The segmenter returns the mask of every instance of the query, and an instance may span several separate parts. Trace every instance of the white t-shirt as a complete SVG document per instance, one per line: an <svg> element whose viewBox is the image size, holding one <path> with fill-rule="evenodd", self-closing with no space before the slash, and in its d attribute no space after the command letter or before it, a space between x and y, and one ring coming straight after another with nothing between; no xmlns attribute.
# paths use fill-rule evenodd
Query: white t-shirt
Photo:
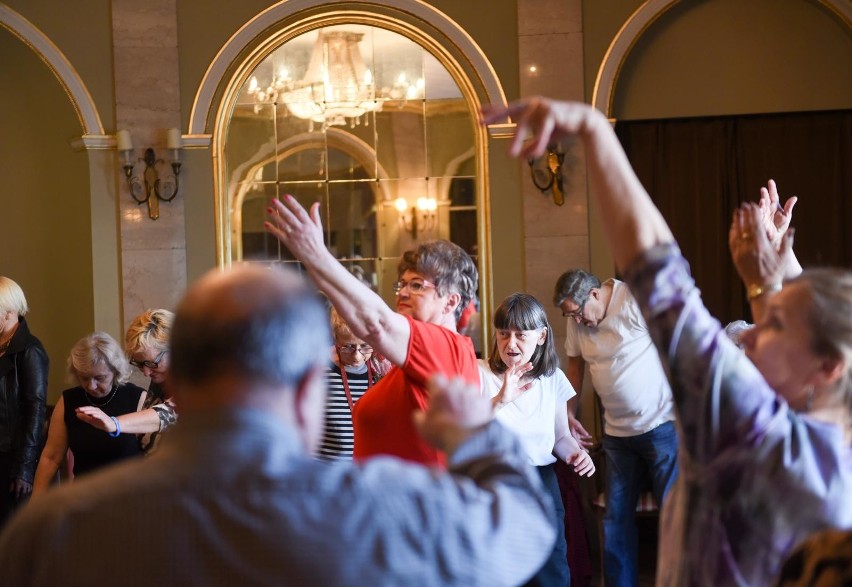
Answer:
<svg viewBox="0 0 852 587"><path fill-rule="evenodd" d="M635 436L651 430L664 423L675 419L671 388L661 364L658 352L651 339L640 311L627 285L612 278L603 285L612 284L612 293L604 319L594 328L589 328L569 318L567 322L565 350L568 357L582 357L588 365L592 383L601 400L605 413L605 431L608 435L620 437Z"/></svg>
<svg viewBox="0 0 852 587"><path fill-rule="evenodd" d="M496 414L496 419L518 436L531 464L541 466L552 464L557 460L552 453L556 440L555 426L557 410L567 411L566 402L576 394L569 381L562 371L558 369L552 376L539 378L528 390L515 401L501 408ZM502 375L497 375L492 372L486 360L480 358L479 363L481 388L484 396L492 398L498 394L502 386Z"/></svg>

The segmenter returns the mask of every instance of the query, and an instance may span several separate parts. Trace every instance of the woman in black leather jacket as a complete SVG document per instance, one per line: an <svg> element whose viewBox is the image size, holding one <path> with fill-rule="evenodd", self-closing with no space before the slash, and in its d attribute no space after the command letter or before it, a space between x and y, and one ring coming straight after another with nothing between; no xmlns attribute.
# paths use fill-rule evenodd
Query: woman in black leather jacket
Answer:
<svg viewBox="0 0 852 587"><path fill-rule="evenodd" d="M11 511L30 495L41 446L42 432L45 419L48 369L48 357L40 341L31 335L24 316L28 310L26 299L19 285L7 277L0 276L0 527L4 523Z"/></svg>

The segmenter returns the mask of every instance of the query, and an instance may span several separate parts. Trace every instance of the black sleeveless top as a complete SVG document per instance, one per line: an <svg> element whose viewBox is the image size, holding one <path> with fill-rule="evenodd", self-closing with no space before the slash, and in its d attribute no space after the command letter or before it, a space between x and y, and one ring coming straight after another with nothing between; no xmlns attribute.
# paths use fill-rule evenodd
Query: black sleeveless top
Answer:
<svg viewBox="0 0 852 587"><path fill-rule="evenodd" d="M83 475L96 469L129 457L142 455L136 434L122 434L115 438L77 418L75 412L76 408L88 405L96 405L109 416L116 416L137 411L143 389L131 383L126 383L119 386L114 395L106 404L100 405L106 398L89 399L83 388L77 387L63 391L64 409L64 418L69 446L74 456L74 476Z"/></svg>

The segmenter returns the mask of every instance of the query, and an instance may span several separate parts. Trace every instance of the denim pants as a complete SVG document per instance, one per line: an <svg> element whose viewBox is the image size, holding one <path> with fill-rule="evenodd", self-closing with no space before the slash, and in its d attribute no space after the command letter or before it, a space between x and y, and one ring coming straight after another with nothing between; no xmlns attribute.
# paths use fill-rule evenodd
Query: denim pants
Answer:
<svg viewBox="0 0 852 587"><path fill-rule="evenodd" d="M555 464L536 467L545 488L552 497L556 514L555 526L557 530L557 535L554 547L541 569L526 583L523 587L570 587L570 573L567 561L567 548L564 524L565 511L556 475Z"/></svg>
<svg viewBox="0 0 852 587"><path fill-rule="evenodd" d="M635 521L635 510L640 493L649 480L656 501L660 507L665 496L673 484L677 474L677 436L674 422L667 422L645 433L630 437L604 436L603 445L606 457L606 508L603 520L604 544L604 578L606 587L634 587L637 583L637 533Z"/></svg>

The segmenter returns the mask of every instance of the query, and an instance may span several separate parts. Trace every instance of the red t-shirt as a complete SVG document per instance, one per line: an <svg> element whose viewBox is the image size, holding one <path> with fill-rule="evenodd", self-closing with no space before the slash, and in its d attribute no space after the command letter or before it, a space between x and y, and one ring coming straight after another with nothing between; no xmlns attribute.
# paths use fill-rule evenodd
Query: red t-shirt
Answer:
<svg viewBox="0 0 852 587"><path fill-rule="evenodd" d="M411 335L405 364L401 367L396 366L357 402L353 414L355 440L354 458L363 458L380 454L397 456L406 460L429 465L444 465L444 455L426 443L415 429L412 415L417 410L424 410L428 406L429 394L426 384L430 377L438 373L450 377L459 376L473 384L479 386L479 371L472 340L441 326L418 321L406 316L410 323Z"/></svg>

